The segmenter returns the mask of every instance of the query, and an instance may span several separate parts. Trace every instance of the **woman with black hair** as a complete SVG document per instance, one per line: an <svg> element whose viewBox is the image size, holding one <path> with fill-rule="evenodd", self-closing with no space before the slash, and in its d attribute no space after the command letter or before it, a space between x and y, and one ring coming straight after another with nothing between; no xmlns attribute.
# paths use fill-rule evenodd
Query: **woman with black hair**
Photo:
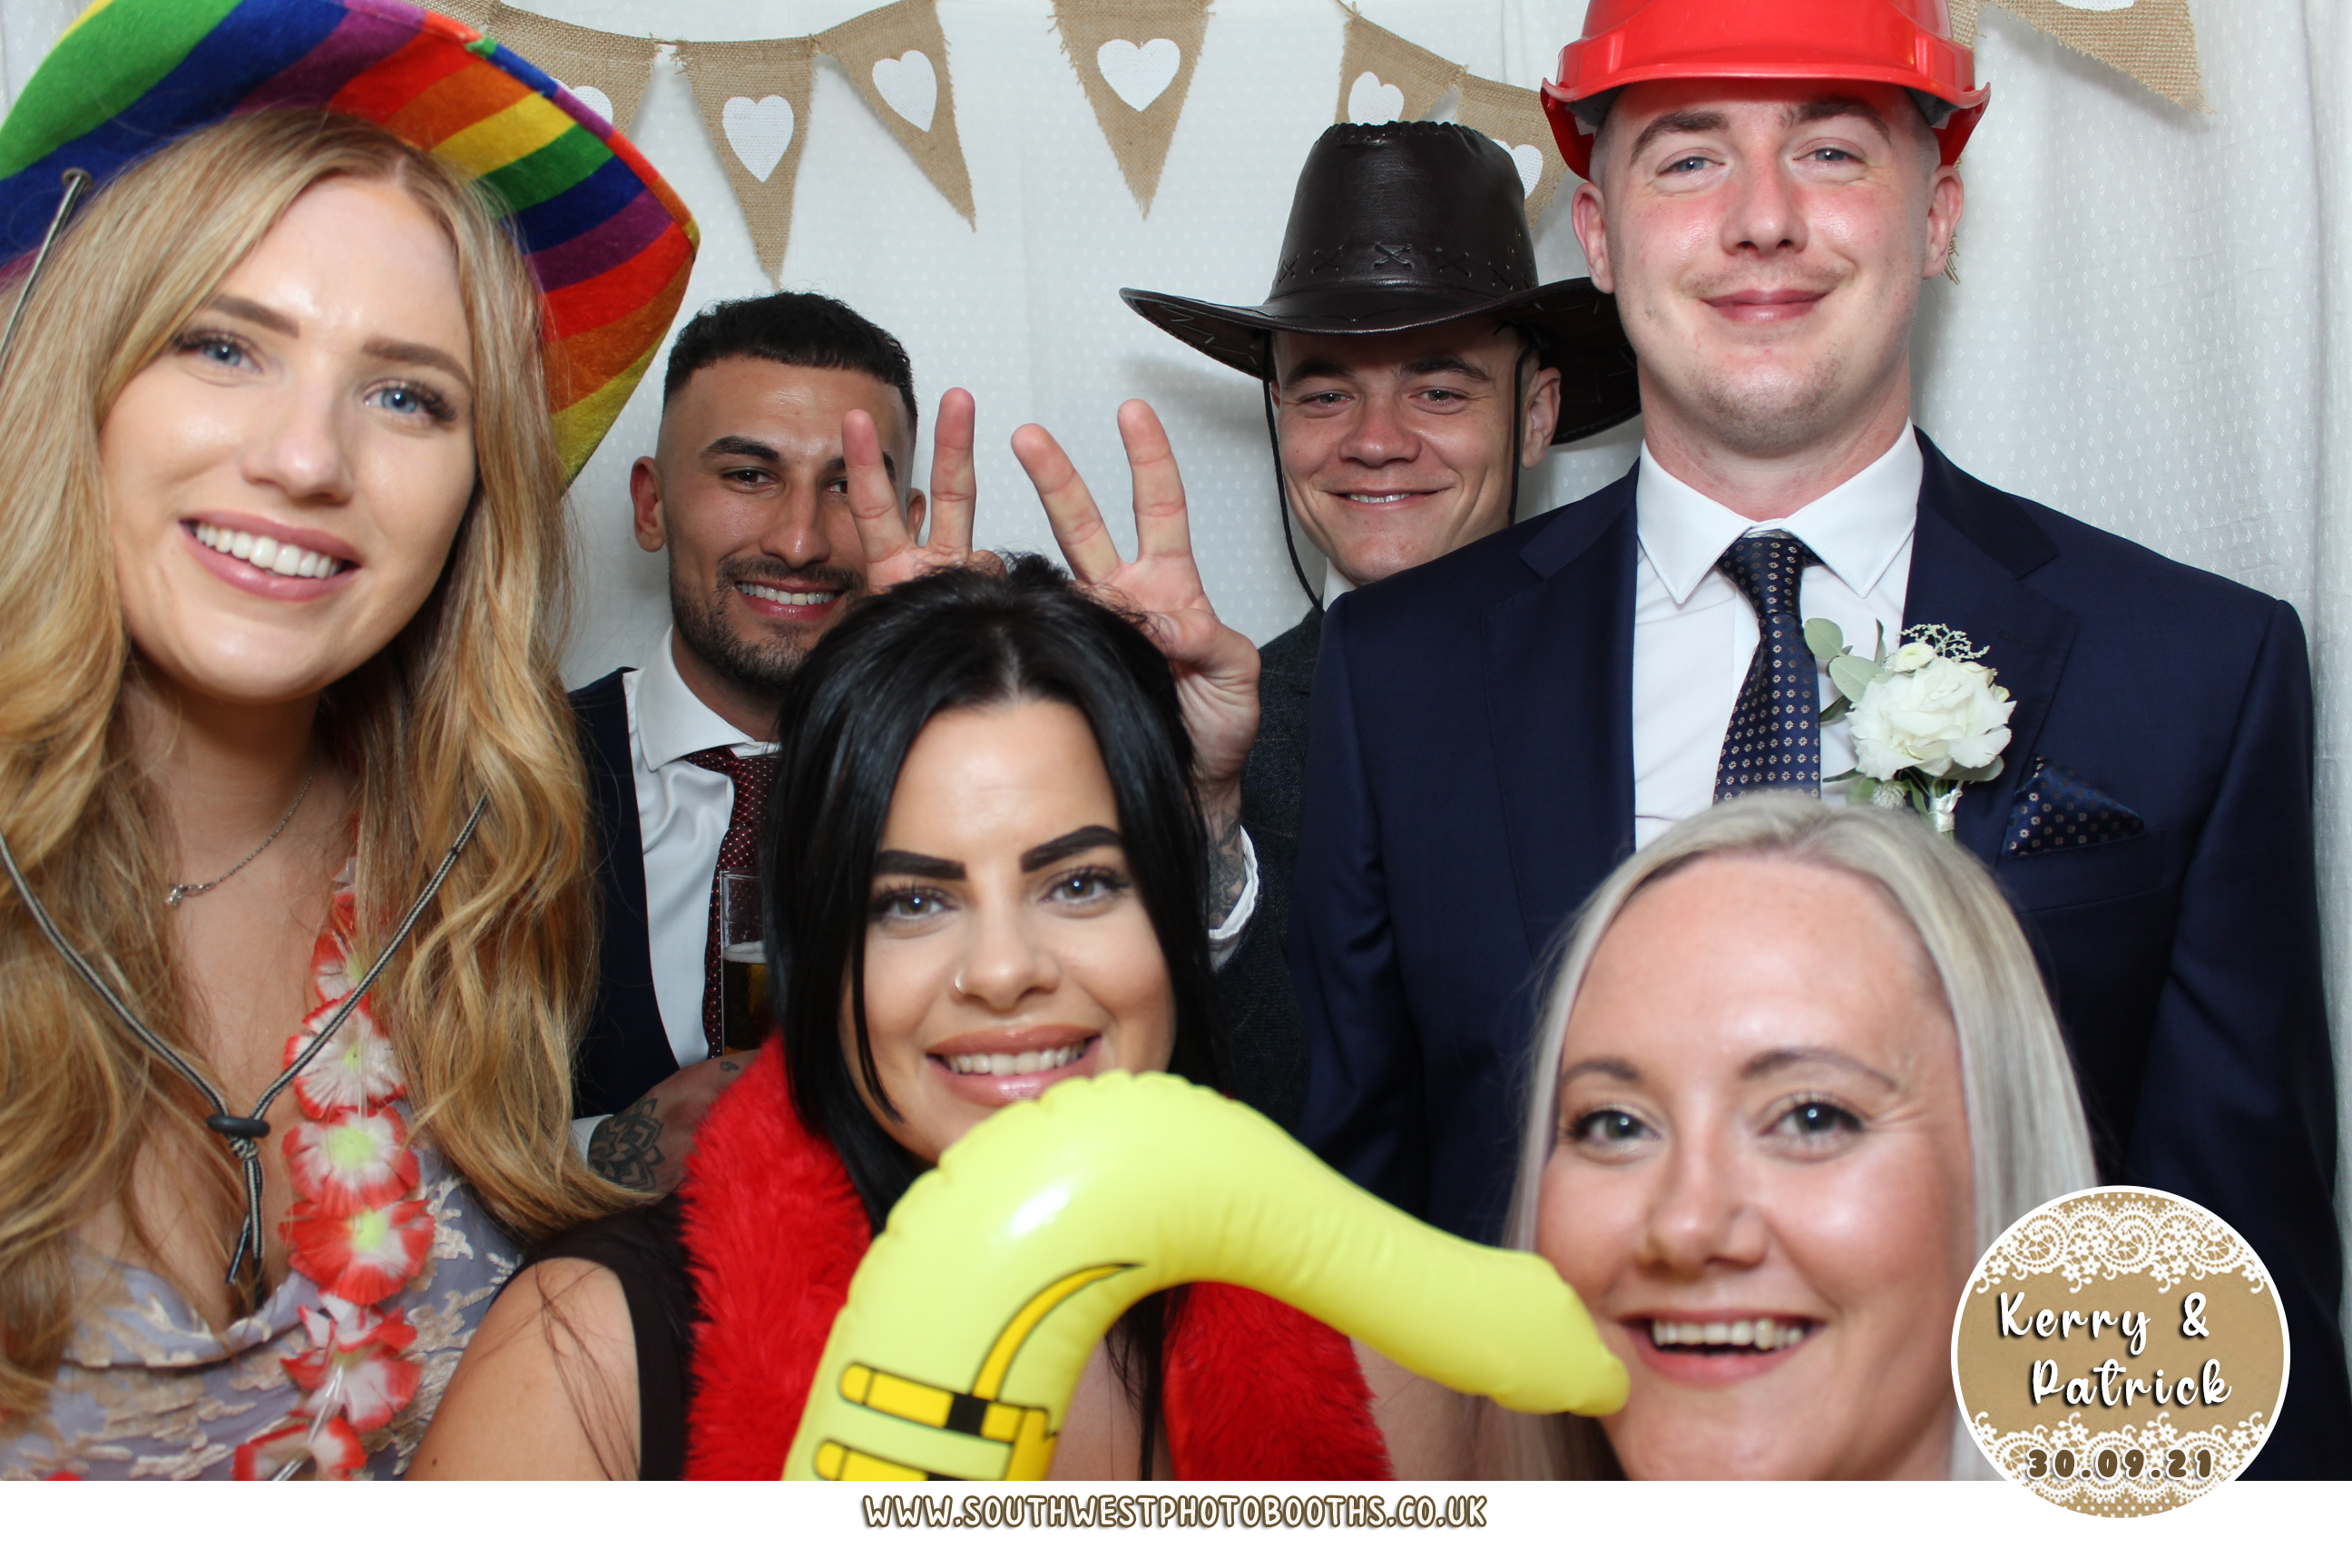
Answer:
<svg viewBox="0 0 2352 1568"><path fill-rule="evenodd" d="M1040 560L1023 559L1003 576L944 570L859 605L813 654L787 692L762 868L782 1043L764 1050L709 1116L679 1192L656 1206L585 1226L551 1246L496 1305L450 1387L415 1474L770 1478L779 1475L826 1336L865 1250L915 1178L980 1120L1069 1077L1166 1070L1215 1087L1223 1052L1203 923L1207 854L1176 680L1149 636ZM1149 1299L1123 1318L1083 1376L1055 1454L1057 1479L1369 1479L1391 1474L1388 1428L1426 1440L1432 1394L1400 1392L1380 1404L1349 1342L1290 1308L1233 1286L1197 1285Z"/></svg>

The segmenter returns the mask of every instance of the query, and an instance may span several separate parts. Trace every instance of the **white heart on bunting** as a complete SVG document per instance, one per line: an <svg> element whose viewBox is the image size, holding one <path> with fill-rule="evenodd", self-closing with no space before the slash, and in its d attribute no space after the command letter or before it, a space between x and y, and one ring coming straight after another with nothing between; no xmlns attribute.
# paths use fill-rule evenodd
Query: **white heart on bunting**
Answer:
<svg viewBox="0 0 2352 1568"><path fill-rule="evenodd" d="M1127 39L1113 39L1103 44L1097 53L1097 67L1108 85L1130 109L1140 112L1157 100L1172 81L1181 64L1181 47L1171 39L1157 37L1139 46Z"/></svg>
<svg viewBox="0 0 2352 1568"><path fill-rule="evenodd" d="M1523 188L1523 195L1532 195L1543 174L1544 160L1541 150L1531 144L1511 144L1490 137L1512 160Z"/></svg>
<svg viewBox="0 0 2352 1568"><path fill-rule="evenodd" d="M1402 119L1405 94L1401 87L1382 81L1376 72L1368 70L1360 75L1350 87L1348 101L1348 118L1352 122L1381 123Z"/></svg>
<svg viewBox="0 0 2352 1568"><path fill-rule="evenodd" d="M930 130L937 105L938 81L933 64L923 51L912 48L898 58L879 58L872 68L872 77L877 91L893 110L925 132Z"/></svg>
<svg viewBox="0 0 2352 1568"><path fill-rule="evenodd" d="M731 148L749 172L765 184L789 147L794 132L794 111L788 99L772 93L756 101L742 96L730 98L722 109L722 123Z"/></svg>
<svg viewBox="0 0 2352 1568"><path fill-rule="evenodd" d="M608 96L601 90L592 86L583 85L567 85L565 89L584 107L592 110L611 125L614 116L614 107Z"/></svg>

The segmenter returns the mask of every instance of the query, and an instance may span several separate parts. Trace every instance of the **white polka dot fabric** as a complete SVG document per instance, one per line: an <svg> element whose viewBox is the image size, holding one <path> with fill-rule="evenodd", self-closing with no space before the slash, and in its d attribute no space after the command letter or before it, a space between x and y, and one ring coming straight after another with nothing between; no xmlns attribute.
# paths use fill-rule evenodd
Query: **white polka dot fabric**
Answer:
<svg viewBox="0 0 2352 1568"><path fill-rule="evenodd" d="M2324 888L2336 974L2352 976L2352 681L2336 633L2352 608L2352 21L2342 0L2192 0L2212 114L2185 111L1989 5L1977 49L1992 105L1968 153L1958 284L1933 283L1916 334L1919 423L1960 463L1984 479L2294 602L2311 633L2318 686ZM940 392L961 384L979 398L982 543L1050 551L1050 534L1005 442L1019 422L1042 421L1067 446L1124 539L1126 477L1112 416L1121 398L1146 397L1166 420L1187 479L1196 547L1212 596L1228 619L1262 641L1291 625L1305 607L1276 531L1272 473L1255 387L1144 324L1116 299L1122 284L1238 302L1265 297L1299 161L1334 108L1344 15L1333 0L1224 0L1214 9L1150 217L1139 216L1054 31L1049 0L940 0L978 225L964 225L831 62L818 65L782 283L833 292L899 334L913 356L927 429ZM661 563L630 540L625 473L654 443L658 376L642 388L574 489L585 591L566 668L575 682L639 658L667 616ZM1360 0L1367 17L1485 76L1533 86L1581 25L1583 0ZM768 289L686 86L663 58L633 134L694 208L706 236L688 304ZM871 0L531 0L531 9L606 30L736 39L814 33L871 7ZM1556 452L1522 489L1528 514L1582 494L1625 470L1637 447L1633 427ZM0 45L11 89L28 75L79 0L0 0ZM1536 228L1544 278L1583 273L1563 191Z"/></svg>

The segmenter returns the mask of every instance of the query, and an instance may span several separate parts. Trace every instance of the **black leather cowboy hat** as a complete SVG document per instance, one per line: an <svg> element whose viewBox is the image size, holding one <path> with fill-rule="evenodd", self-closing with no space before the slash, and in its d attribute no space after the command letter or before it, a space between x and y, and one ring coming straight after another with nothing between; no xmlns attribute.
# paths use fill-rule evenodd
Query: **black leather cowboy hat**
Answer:
<svg viewBox="0 0 2352 1568"><path fill-rule="evenodd" d="M1131 289L1120 289L1121 298L1143 318L1206 355L1263 381L1272 377L1271 334L1356 335L1393 332L1485 315L1507 321L1538 340L1543 361L1562 370L1561 412L1553 442L1571 441L1617 425L1640 411L1634 362L1613 301L1584 278L1538 284L1517 167L1492 138L1457 123L1335 124L1318 138L1301 170L1272 292L1260 307L1230 306Z"/></svg>

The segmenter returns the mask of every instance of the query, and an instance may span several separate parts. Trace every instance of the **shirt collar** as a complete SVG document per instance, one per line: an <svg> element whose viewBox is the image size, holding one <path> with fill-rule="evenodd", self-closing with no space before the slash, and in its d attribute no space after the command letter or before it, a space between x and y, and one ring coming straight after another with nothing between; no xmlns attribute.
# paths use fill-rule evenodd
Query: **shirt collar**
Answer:
<svg viewBox="0 0 2352 1568"><path fill-rule="evenodd" d="M1350 591L1354 585L1333 566L1327 563L1326 573L1323 589L1322 606L1327 613L1337 599Z"/></svg>
<svg viewBox="0 0 2352 1568"><path fill-rule="evenodd" d="M1913 534L1925 461L1914 430L1907 424L1891 447L1864 470L1786 519L1755 521L1736 513L1664 470L1643 442L1637 479L1637 532L1641 549L1676 605L1685 603L1730 544L1749 531L1780 529L1803 542L1828 569L1856 595L1869 595Z"/></svg>
<svg viewBox="0 0 2352 1568"><path fill-rule="evenodd" d="M674 628L667 629L638 678L635 713L637 735L647 765L656 771L694 752L718 747L757 746L755 742L702 702L679 675L673 656Z"/></svg>

